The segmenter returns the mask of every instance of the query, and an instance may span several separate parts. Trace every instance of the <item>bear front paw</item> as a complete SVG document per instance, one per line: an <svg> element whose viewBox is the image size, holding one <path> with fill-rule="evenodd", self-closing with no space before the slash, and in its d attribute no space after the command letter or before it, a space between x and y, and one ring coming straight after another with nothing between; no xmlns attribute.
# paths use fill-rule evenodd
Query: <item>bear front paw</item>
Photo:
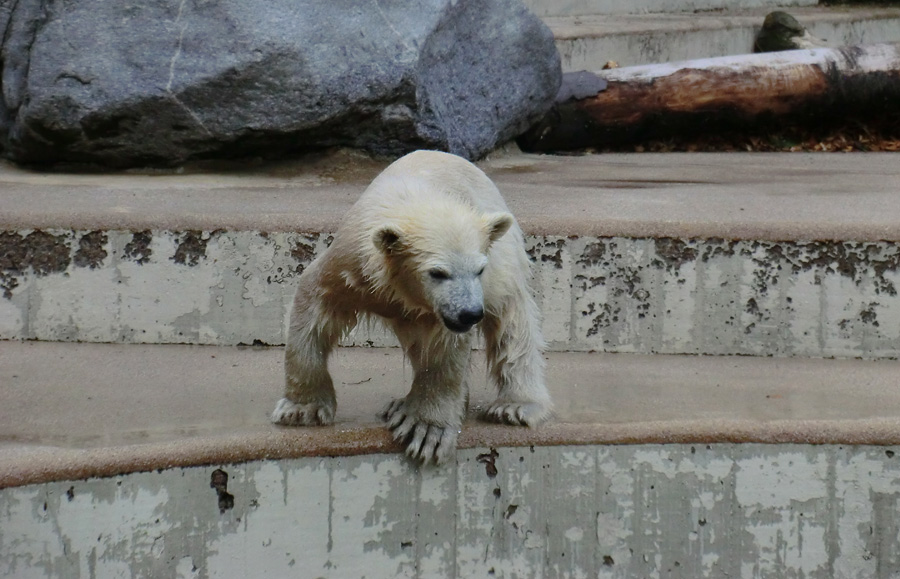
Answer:
<svg viewBox="0 0 900 579"><path fill-rule="evenodd" d="M534 402L521 402L497 400L486 410L484 415L486 419L495 422L508 424L512 425L533 427L548 419L551 414L551 408L545 404Z"/></svg>
<svg viewBox="0 0 900 579"><path fill-rule="evenodd" d="M334 419L335 404L320 401L304 404L294 402L284 397L277 404L270 419L273 423L290 426L328 425L333 423Z"/></svg>
<svg viewBox="0 0 900 579"><path fill-rule="evenodd" d="M442 426L426 422L414 412L408 408L404 399L398 399L391 402L381 414L392 432L395 440L406 445L406 454L412 459L425 464L431 462L438 465L443 464L455 452L458 433L458 428L450 426Z"/></svg>

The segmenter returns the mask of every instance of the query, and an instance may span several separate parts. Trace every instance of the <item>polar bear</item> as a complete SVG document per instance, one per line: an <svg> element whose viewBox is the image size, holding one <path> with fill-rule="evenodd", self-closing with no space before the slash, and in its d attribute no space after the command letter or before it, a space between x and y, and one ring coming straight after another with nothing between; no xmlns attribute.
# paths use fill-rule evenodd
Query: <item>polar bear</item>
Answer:
<svg viewBox="0 0 900 579"><path fill-rule="evenodd" d="M458 156L434 151L416 151L396 161L377 176L345 217L330 246L301 274L288 329L285 360L286 388L272 415L272 422L284 425L321 425L333 423L337 398L326 362L339 339L363 318L376 315L395 333L413 369L412 387L406 397L392 401L381 414L398 441L405 444L408 456L424 463L442 463L455 452L457 435L465 415L468 395L467 375L476 324L483 336L489 373L500 394L484 413L487 419L508 424L534 426L550 417L552 404L544 380L543 341L539 326L539 311L529 289L530 267L522 233L493 182L477 167Z"/></svg>

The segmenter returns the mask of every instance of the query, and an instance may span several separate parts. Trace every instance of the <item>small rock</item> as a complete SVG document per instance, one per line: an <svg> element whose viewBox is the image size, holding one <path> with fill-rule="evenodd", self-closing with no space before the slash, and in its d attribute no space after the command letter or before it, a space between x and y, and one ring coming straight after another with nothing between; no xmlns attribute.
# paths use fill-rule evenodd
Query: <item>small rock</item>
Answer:
<svg viewBox="0 0 900 579"><path fill-rule="evenodd" d="M794 17L786 12L780 11L775 11L768 14L765 18L761 29L755 41L754 49L757 53L822 47L826 46L826 42L810 34L806 28Z"/></svg>

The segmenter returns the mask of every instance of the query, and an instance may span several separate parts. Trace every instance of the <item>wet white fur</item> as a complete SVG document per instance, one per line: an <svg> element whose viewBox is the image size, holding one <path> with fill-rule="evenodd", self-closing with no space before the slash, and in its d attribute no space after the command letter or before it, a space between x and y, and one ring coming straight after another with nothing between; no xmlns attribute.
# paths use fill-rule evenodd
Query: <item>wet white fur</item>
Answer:
<svg viewBox="0 0 900 579"><path fill-rule="evenodd" d="M423 462L443 462L455 452L456 440L465 412L473 331L453 333L442 323L440 313L460 307L455 301L476 300L479 288L483 296L485 318L476 327L483 333L490 374L498 389L498 397L484 415L488 419L511 424L534 426L549 417L552 405L544 382L539 313L529 288L530 266L521 232L496 187L481 170L462 158L440 152L418 151L401 158L379 175L347 214L331 246L301 274L288 332L285 363L286 379L285 396L273 411L272 422L287 425L331 424L335 416L336 398L326 359L338 341L361 317L378 316L395 332L415 373L409 395L390 403L382 414L397 439L406 444L407 454ZM435 268L446 270L457 285L437 283L428 274Z"/></svg>

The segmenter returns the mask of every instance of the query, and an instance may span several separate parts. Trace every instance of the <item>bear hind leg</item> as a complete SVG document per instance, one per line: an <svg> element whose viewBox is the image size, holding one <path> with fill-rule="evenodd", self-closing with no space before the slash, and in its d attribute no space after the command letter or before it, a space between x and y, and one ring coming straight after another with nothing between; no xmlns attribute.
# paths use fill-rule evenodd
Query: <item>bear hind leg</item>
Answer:
<svg viewBox="0 0 900 579"><path fill-rule="evenodd" d="M327 358L332 348L327 338L318 336L309 338L302 344L288 344L285 353L285 395L276 405L271 418L273 423L290 426L326 425L333 423L336 406L336 395L331 377L327 369Z"/></svg>
<svg viewBox="0 0 900 579"><path fill-rule="evenodd" d="M341 308L330 308L330 315L318 315L325 309L320 301L306 297L308 292L297 292L285 352L285 395L276 405L271 417L273 423L290 426L325 425L333 423L336 407L336 395L331 377L327 368L327 359L343 332L357 321L354 313L337 314L349 310Z"/></svg>

